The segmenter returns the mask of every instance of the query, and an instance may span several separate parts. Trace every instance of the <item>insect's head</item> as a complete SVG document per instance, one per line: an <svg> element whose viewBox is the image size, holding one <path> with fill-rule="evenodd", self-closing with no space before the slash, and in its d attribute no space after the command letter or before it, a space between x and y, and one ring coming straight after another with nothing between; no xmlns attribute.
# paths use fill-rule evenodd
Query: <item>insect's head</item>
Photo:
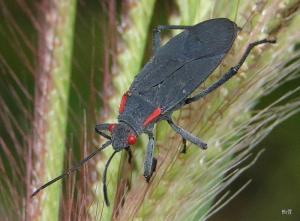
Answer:
<svg viewBox="0 0 300 221"><path fill-rule="evenodd" d="M129 126L124 123L119 123L117 124L111 124L109 129L111 132L112 141L112 145L115 150L120 150L135 144L137 140L137 136L133 129L132 130Z"/></svg>

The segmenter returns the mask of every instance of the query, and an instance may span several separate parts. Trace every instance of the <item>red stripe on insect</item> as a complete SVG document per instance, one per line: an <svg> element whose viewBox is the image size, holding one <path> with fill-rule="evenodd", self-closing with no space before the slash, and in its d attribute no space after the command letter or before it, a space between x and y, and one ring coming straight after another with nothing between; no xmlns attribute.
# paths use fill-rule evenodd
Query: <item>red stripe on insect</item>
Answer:
<svg viewBox="0 0 300 221"><path fill-rule="evenodd" d="M145 127L152 122L159 116L160 116L162 110L158 107L159 108L157 108L147 117L143 123L144 128Z"/></svg>
<svg viewBox="0 0 300 221"><path fill-rule="evenodd" d="M119 113L125 112L124 111L127 99L128 93L127 91L122 97L121 102L119 108Z"/></svg>
<svg viewBox="0 0 300 221"><path fill-rule="evenodd" d="M111 133L112 131L115 127L117 125L113 124L109 124L108 127L108 129Z"/></svg>

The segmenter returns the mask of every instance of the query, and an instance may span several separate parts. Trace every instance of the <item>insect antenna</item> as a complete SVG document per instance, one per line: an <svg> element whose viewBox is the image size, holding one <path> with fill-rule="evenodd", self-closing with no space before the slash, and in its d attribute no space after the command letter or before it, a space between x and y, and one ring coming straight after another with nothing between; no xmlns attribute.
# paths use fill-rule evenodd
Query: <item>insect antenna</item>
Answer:
<svg viewBox="0 0 300 221"><path fill-rule="evenodd" d="M111 144L111 141L108 141L105 143L100 147L93 152L88 156L82 160L76 165L74 167L70 168L62 174L59 176L53 179L41 186L31 194L31 197L34 197L38 192L52 184L61 179L65 177L65 176L69 176L72 173L80 169L81 166L93 157L99 152L101 151Z"/></svg>
<svg viewBox="0 0 300 221"><path fill-rule="evenodd" d="M112 159L117 152L120 152L117 150L115 151L114 151L108 160L105 166L103 177L103 191L105 203L107 206L108 208L110 204L108 199L107 188L106 182L107 174L107 170Z"/></svg>

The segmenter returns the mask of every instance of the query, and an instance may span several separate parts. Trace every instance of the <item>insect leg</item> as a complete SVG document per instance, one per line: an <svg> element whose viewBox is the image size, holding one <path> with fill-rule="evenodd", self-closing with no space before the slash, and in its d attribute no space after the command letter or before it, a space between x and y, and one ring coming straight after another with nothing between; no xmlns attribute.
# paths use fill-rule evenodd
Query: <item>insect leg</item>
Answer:
<svg viewBox="0 0 300 221"><path fill-rule="evenodd" d="M166 120L172 128L176 132L181 135L183 139L187 140L192 143L198 146L203 149L207 149L207 144L197 137L178 126L173 122L171 118L170 118Z"/></svg>
<svg viewBox="0 0 300 221"><path fill-rule="evenodd" d="M175 30L186 29L192 27L192 26L175 25L160 25L153 29L153 54L155 54L160 47L160 32L164 30Z"/></svg>
<svg viewBox="0 0 300 221"><path fill-rule="evenodd" d="M182 138L183 147L182 148L180 152L181 153L186 153L187 150L186 139Z"/></svg>
<svg viewBox="0 0 300 221"><path fill-rule="evenodd" d="M154 151L154 138L152 133L149 133L148 135L149 137L149 141L147 147L145 158L144 167L144 176L145 178L148 183L152 175L155 170L157 160L153 157Z"/></svg>
<svg viewBox="0 0 300 221"><path fill-rule="evenodd" d="M130 148L129 147L125 148L125 149L128 154L128 163L131 164L132 158L132 152Z"/></svg>
<svg viewBox="0 0 300 221"><path fill-rule="evenodd" d="M274 40L262 39L264 40L257 41L250 44L249 44L247 48L237 65L229 69L221 78L204 90L202 91L198 94L190 98L188 98L186 99L184 104L188 104L198 100L211 92L216 89L227 81L236 74L246 59L253 48L258 45L268 43L276 43L276 41Z"/></svg>
<svg viewBox="0 0 300 221"><path fill-rule="evenodd" d="M106 138L110 140L111 138L110 136L103 132L104 130L109 131L109 125L112 125L110 124L99 124L95 126L95 130L96 132L97 133Z"/></svg>

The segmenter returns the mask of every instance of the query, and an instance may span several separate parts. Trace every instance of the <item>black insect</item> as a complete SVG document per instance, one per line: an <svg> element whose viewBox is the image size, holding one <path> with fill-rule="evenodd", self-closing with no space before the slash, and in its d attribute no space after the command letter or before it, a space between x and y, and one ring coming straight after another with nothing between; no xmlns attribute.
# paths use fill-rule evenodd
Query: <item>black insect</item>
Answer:
<svg viewBox="0 0 300 221"><path fill-rule="evenodd" d="M148 183L155 169L157 160L153 157L154 149L154 142L153 129L155 124L162 120L166 120L174 131L180 135L183 139L184 149L186 148L186 140L203 149L207 149L207 144L203 141L175 124L171 117L172 113L183 106L199 100L223 84L237 73L252 49L259 44L270 43L275 43L275 40L271 40L265 39L251 43L246 50L238 64L229 69L221 78L196 95L191 97L192 92L216 69L231 48L240 28L233 22L225 18L218 18L205 21L193 26L179 26L175 25L167 26L158 26L153 32L153 49L154 55L150 60L136 76L128 91L122 97L119 109L118 123L114 124L98 124L95 129L97 133L108 139L106 143L86 158L81 161L77 166L70 169L60 176L40 187L32 195L36 194L42 189L76 170L84 163L100 151L112 144L114 151L108 160L105 167L103 178L103 188L106 205L109 205L107 194L106 179L107 169L114 155L119 151L124 150L128 151L130 160L131 156L130 146L135 144L139 135L143 133L147 134L149 138L144 164L144 176ZM172 38L164 45L160 47L160 32L163 30L172 30L175 29L183 29L184 31ZM111 132L111 136L104 132Z"/></svg>

